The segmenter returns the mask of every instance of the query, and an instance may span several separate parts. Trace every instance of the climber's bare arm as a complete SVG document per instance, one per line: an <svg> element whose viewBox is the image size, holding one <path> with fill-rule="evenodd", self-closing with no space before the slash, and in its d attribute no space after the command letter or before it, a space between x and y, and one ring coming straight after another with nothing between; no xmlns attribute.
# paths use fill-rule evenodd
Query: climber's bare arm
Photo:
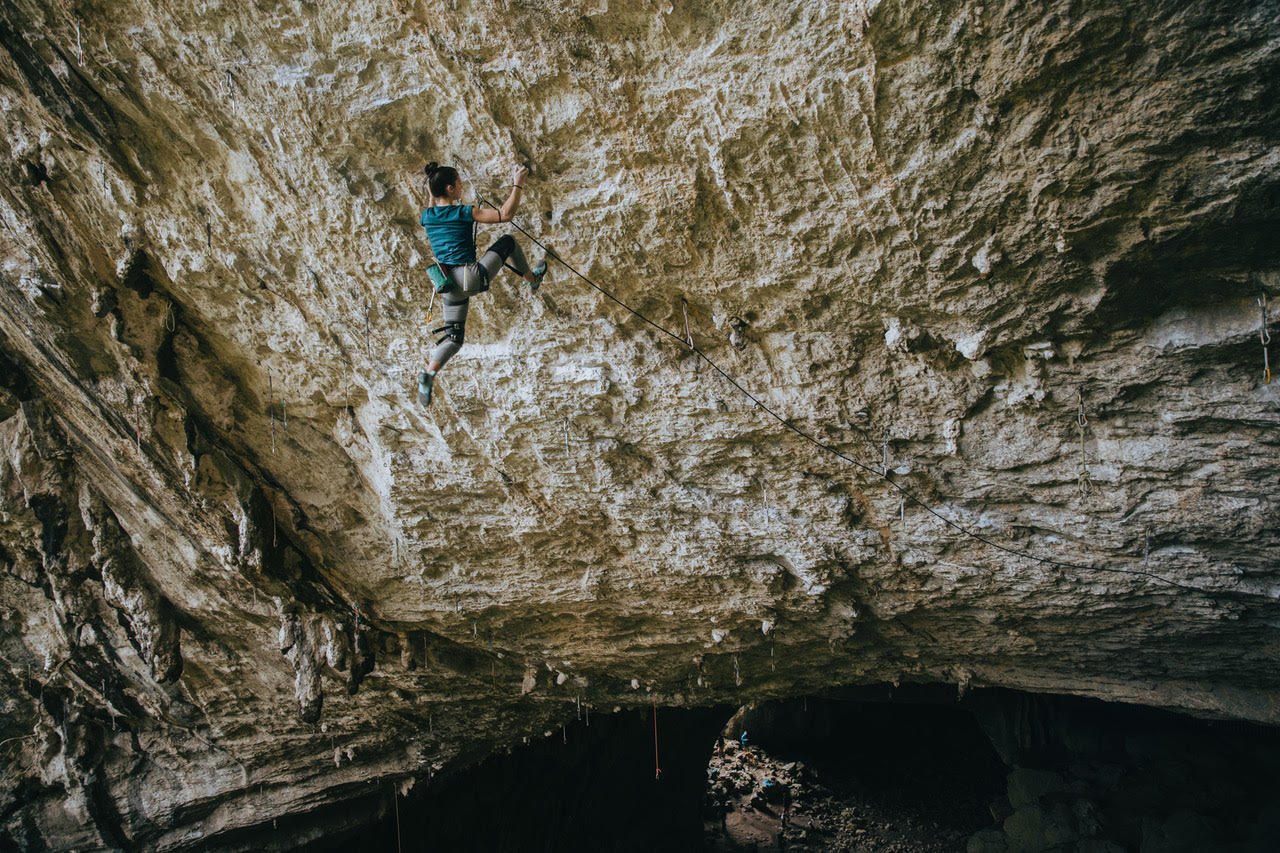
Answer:
<svg viewBox="0 0 1280 853"><path fill-rule="evenodd" d="M484 224L492 224L510 221L513 217L519 205L522 195L523 188L528 175L528 167L520 166L513 171L512 184L508 198L498 210L477 207L473 209L472 216L476 222Z"/></svg>

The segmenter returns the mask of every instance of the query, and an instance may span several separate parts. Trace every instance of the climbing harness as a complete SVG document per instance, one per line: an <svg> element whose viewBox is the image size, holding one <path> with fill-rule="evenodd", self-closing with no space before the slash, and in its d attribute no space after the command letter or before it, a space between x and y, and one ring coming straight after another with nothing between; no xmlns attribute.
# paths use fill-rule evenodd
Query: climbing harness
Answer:
<svg viewBox="0 0 1280 853"><path fill-rule="evenodd" d="M1269 326L1266 294L1264 290L1256 302L1260 306L1261 317L1260 340L1262 345L1264 369L1263 374L1264 384L1271 384L1271 373L1269 361L1268 347L1271 339L1268 326Z"/></svg>
<svg viewBox="0 0 1280 853"><path fill-rule="evenodd" d="M726 382L782 426L817 448L884 480L906 499L932 515L945 525L963 535L1008 555L1047 565L1089 572L1120 574L1146 577L1172 587L1204 594L1215 594L1216 591L1182 583L1149 571L1083 564L1044 557L1001 544L947 517L895 480L829 444L824 443L765 404L698 347L691 345L692 351ZM676 333L656 322L586 276L513 220L509 223L535 245L598 293L658 332L683 344L688 343ZM485 198L478 198L479 203L493 207Z"/></svg>
<svg viewBox="0 0 1280 853"><path fill-rule="evenodd" d="M1085 414L1082 390L1078 394L1078 406L1077 423L1080 439L1080 466L1078 474L1078 487L1082 498L1088 497L1092 489L1092 485L1086 461L1085 450L1085 433L1088 426L1088 419Z"/></svg>

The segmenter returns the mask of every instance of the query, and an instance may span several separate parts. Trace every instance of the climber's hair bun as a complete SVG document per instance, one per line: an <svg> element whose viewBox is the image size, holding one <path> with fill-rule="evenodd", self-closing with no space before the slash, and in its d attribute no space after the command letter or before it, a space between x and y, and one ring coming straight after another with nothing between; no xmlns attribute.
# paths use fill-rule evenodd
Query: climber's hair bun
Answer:
<svg viewBox="0 0 1280 853"><path fill-rule="evenodd" d="M458 181L459 176L457 170L453 167L439 165L436 161L431 161L425 166L424 171L426 175L428 187L432 196L438 198L445 198L448 194L448 189Z"/></svg>

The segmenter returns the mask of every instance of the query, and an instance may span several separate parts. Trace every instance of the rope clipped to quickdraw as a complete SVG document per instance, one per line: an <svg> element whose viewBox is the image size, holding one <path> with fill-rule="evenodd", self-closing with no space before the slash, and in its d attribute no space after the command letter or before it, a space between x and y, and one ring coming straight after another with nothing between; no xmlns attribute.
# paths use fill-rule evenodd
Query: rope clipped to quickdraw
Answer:
<svg viewBox="0 0 1280 853"><path fill-rule="evenodd" d="M1257 301L1260 308L1261 316L1260 341L1262 345L1264 368L1263 374L1264 384L1271 384L1271 372L1269 364L1269 358L1268 347L1271 339L1269 329L1268 311L1267 307L1266 292L1264 291Z"/></svg>
<svg viewBox="0 0 1280 853"><path fill-rule="evenodd" d="M661 771L659 760L658 735L657 717L656 694L652 696L653 702L652 714L653 718L654 742L655 764L655 781L660 781Z"/></svg>
<svg viewBox="0 0 1280 853"><path fill-rule="evenodd" d="M176 330L176 319L173 302L169 300L164 322L165 330L171 333Z"/></svg>
<svg viewBox="0 0 1280 853"><path fill-rule="evenodd" d="M1077 423L1080 439L1080 466L1078 476L1078 484L1081 497L1086 498L1092 490L1092 485L1087 465L1085 451L1085 434L1089 423L1085 411L1083 403L1083 394L1081 390L1078 394L1078 406Z"/></svg>

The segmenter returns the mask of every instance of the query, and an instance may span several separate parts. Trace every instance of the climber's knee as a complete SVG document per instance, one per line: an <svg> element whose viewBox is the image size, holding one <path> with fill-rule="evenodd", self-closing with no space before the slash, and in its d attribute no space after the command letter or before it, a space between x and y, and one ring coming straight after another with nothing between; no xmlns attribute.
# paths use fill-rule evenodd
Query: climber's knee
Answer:
<svg viewBox="0 0 1280 853"><path fill-rule="evenodd" d="M510 257L516 245L514 238L509 234L503 236L490 245L488 251L494 252L500 256L504 262Z"/></svg>

